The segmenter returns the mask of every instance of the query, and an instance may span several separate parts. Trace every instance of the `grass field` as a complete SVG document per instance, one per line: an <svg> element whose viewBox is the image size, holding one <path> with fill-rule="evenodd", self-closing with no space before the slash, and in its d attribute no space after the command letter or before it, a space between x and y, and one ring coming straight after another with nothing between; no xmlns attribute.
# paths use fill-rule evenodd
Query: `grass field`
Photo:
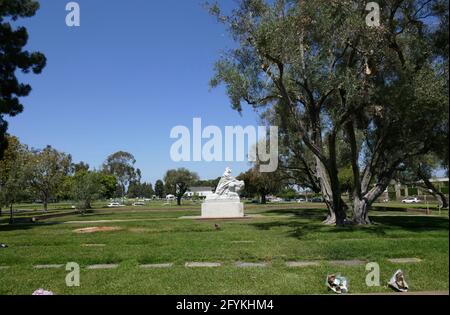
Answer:
<svg viewBox="0 0 450 315"><path fill-rule="evenodd" d="M60 294L327 294L325 279L327 274L340 273L350 278L350 293L391 293L385 284L398 268L404 271L412 291L449 291L448 216L426 216L396 211L374 211L371 218L377 223L369 227L326 227L320 224L326 212L320 204L246 205L246 213L255 216L247 220L206 221L181 219L180 217L200 215L198 203L181 207L158 205L146 208L101 209L84 216L74 215L57 218L34 225L10 226L0 219L0 242L10 246L0 250L0 294L29 294L42 287ZM367 287L365 283L367 272L364 265L347 266L331 264L335 260L355 260L380 263L382 287ZM70 288L65 285L66 269L33 269L34 265L66 263L75 262L81 265L81 287ZM73 230L87 227L118 227L119 231L78 234ZM187 262L220 262L223 266L215 268L188 268L183 265ZM300 268L286 267L288 261L317 261L320 265ZM87 266L96 264L120 264L116 270L87 270ZM139 264L174 263L173 267L164 269L141 269ZM235 262L267 262L267 267L237 268ZM405 264L389 263L388 258L419 258L422 262ZM86 247L86 244L104 245L100 247ZM220 225L220 231L213 228L216 223Z"/></svg>

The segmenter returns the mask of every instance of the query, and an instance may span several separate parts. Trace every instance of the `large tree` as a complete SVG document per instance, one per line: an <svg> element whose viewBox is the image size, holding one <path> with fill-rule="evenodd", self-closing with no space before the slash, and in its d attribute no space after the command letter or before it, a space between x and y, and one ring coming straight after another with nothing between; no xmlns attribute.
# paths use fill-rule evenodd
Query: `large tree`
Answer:
<svg viewBox="0 0 450 315"><path fill-rule="evenodd" d="M7 145L7 139L5 136L8 125L5 116L15 116L23 111L23 106L18 98L27 96L31 91L30 85L19 82L16 76L18 70L27 73L31 70L36 74L40 74L46 63L46 59L44 55L38 52L29 52L24 49L28 41L28 34L25 27L14 27L15 21L19 18L34 16L39 7L39 2L32 0L2 0L0 3L0 160Z"/></svg>
<svg viewBox="0 0 450 315"><path fill-rule="evenodd" d="M26 162L27 151L27 147L19 142L18 138L7 135L8 146L4 153L4 158L0 162L0 216L2 213L2 206L9 207L10 213L10 222L13 222L13 204L17 202L23 195L26 188L24 172L24 166Z"/></svg>
<svg viewBox="0 0 450 315"><path fill-rule="evenodd" d="M71 156L57 150L48 145L45 149L31 152L28 157L24 172L27 180L27 183L36 197L42 201L44 205L44 211L48 211L48 204L51 199L55 197L59 190L62 188L65 177L69 174L71 168L72 162Z"/></svg>
<svg viewBox="0 0 450 315"><path fill-rule="evenodd" d="M368 209L384 191L395 174L408 158L429 152L428 139L443 131L448 111L448 99L445 93L446 82L438 61L432 53L433 30L428 27L426 19L433 15L433 5L437 1L413 0L381 0L381 26L372 28L366 24L365 3L360 1L298 0L241 0L237 9L227 16L223 15L218 6L211 6L211 12L227 25L238 46L227 53L216 64L216 74L211 83L214 87L222 83L226 85L233 108L242 112L242 104L247 103L254 107L272 110L277 106L281 107L296 142L313 156L314 165L308 164L309 173L314 175L330 211L327 223L340 225L347 222L345 207L341 197L342 189L339 177L338 140L343 138L350 153L349 160L353 175L352 221L358 224L369 224Z"/></svg>
<svg viewBox="0 0 450 315"><path fill-rule="evenodd" d="M134 164L135 166L136 161L133 155L131 153L120 151L109 156L103 165L103 171L107 173L115 176L119 184L119 193L122 198L125 196L129 184L137 179L140 175L140 171L135 169Z"/></svg>
<svg viewBox="0 0 450 315"><path fill-rule="evenodd" d="M284 187L282 178L279 172L271 173L264 173L260 172L257 165L246 172L238 176L238 180L243 180L245 184L243 193L247 195L258 195L262 204L267 204L267 196L271 194L276 194L280 192Z"/></svg>
<svg viewBox="0 0 450 315"><path fill-rule="evenodd" d="M164 181L166 186L167 192L171 193L176 196L177 200L177 205L181 206L181 201L183 197L188 190L195 182L199 180L199 176L194 172L192 172L187 169L183 168L179 168L179 169L167 171L164 177Z"/></svg>

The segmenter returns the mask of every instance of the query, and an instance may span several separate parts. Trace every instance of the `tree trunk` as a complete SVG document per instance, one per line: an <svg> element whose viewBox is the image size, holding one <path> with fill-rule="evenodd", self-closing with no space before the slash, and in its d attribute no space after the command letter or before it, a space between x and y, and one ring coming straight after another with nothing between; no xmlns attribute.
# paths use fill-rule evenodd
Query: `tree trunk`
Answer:
<svg viewBox="0 0 450 315"><path fill-rule="evenodd" d="M267 199L265 194L261 194L261 204L266 204L267 203Z"/></svg>
<svg viewBox="0 0 450 315"><path fill-rule="evenodd" d="M438 200L439 204L442 208L448 208L449 206L448 201L445 195L434 186L429 179L429 178L419 171L419 176L422 180L424 182L425 186L434 197Z"/></svg>
<svg viewBox="0 0 450 315"><path fill-rule="evenodd" d="M435 196L433 193L433 196L438 200L440 207L445 209L449 208L448 199L447 201L446 195L440 192L436 192Z"/></svg>
<svg viewBox="0 0 450 315"><path fill-rule="evenodd" d="M346 214L340 193L340 187L338 178L336 174L328 175L326 168L320 160L316 158L317 175L320 182L321 191L329 212L327 219L323 223L327 225L341 225L345 224L346 218Z"/></svg>
<svg viewBox="0 0 450 315"><path fill-rule="evenodd" d="M91 202L88 200L86 200L81 203L80 201L81 209L79 209L82 214L85 214L87 211L88 210L92 208L91 206Z"/></svg>
<svg viewBox="0 0 450 315"><path fill-rule="evenodd" d="M13 224L14 222L14 217L13 208L13 204L11 204L10 207L10 224Z"/></svg>
<svg viewBox="0 0 450 315"><path fill-rule="evenodd" d="M369 210L372 205L382 194L386 189L391 179L390 177L386 177L379 183L369 191L361 197L355 191L353 196L354 200L353 201L353 223L359 225L367 225L372 224L369 217Z"/></svg>
<svg viewBox="0 0 450 315"><path fill-rule="evenodd" d="M181 201L182 197L178 196L180 197L177 197L177 205L180 206L181 206Z"/></svg>
<svg viewBox="0 0 450 315"><path fill-rule="evenodd" d="M359 225L367 225L371 224L371 222L369 218L369 209L371 205L372 204L369 204L368 200L364 198L360 199L360 198L354 196L353 205L353 223Z"/></svg>
<svg viewBox="0 0 450 315"><path fill-rule="evenodd" d="M0 205L0 218L2 215L2 207Z"/></svg>

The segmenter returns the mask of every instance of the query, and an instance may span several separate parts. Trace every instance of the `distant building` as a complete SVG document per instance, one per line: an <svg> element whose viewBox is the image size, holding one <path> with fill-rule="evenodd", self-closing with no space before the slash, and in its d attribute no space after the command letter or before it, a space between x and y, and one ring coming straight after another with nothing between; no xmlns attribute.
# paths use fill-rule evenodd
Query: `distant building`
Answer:
<svg viewBox="0 0 450 315"><path fill-rule="evenodd" d="M203 199L213 194L214 192L214 188L210 187L191 187L185 195L186 197L191 198L195 196L197 196Z"/></svg>
<svg viewBox="0 0 450 315"><path fill-rule="evenodd" d="M424 200L433 201L435 197L432 197L427 189L423 187L423 183L419 182L415 184L410 184L408 185L392 181L388 188L380 198L384 201L384 200L395 201L400 201L408 197L418 197ZM449 192L449 178L436 178L429 180L439 191L448 196Z"/></svg>

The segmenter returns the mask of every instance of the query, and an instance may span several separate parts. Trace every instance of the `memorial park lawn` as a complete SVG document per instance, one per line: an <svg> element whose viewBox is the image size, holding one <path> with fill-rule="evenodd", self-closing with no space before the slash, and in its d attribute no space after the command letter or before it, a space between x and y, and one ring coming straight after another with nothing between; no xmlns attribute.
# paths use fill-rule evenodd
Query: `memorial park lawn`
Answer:
<svg viewBox="0 0 450 315"><path fill-rule="evenodd" d="M412 292L429 291L449 291L449 266L448 211L439 216L436 211L431 215L395 210L370 212L375 225L364 227L328 227L320 224L327 211L322 204L299 204L245 205L245 211L250 218L238 220L195 220L186 217L200 215L200 204L189 204L183 207L156 205L139 208L100 209L83 216L75 214L43 220L33 225L7 225L7 212L0 219L0 243L8 244L8 248L0 248L0 294L30 294L40 287L58 294L221 294L328 294L325 284L327 274L340 273L349 278L351 293L391 293L385 284L397 269L402 269L405 273ZM366 262L377 262L381 269L381 287L366 287ZM67 287L65 281L67 273L64 266L69 262L76 262L81 266L80 287ZM91 227L112 227L116 230L92 233L76 233L75 230ZM214 267L191 267L190 262L205 263L221 263ZM416 262L403 263L388 261L401 258L417 258ZM91 265L111 265L111 269L88 269ZM52 209L51 213L73 211ZM300 267L287 266L293 262L300 263ZM59 265L40 268L35 267L39 265Z"/></svg>

